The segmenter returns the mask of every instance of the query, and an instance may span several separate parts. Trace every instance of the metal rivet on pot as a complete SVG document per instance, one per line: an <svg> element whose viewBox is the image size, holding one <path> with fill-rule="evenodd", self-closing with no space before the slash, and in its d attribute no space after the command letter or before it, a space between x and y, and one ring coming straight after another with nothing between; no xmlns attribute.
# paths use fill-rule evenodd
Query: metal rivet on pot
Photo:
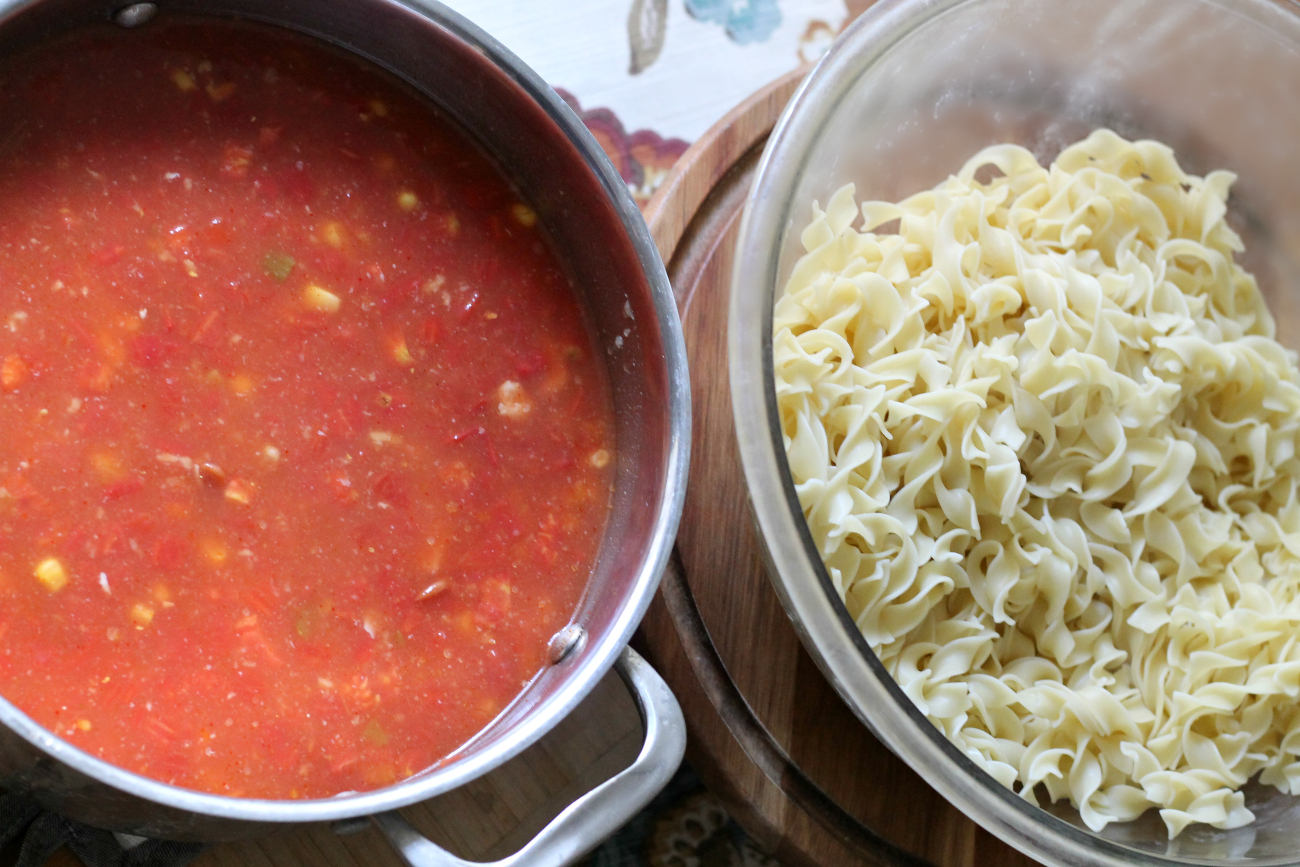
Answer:
<svg viewBox="0 0 1300 867"><path fill-rule="evenodd" d="M548 656L551 664L557 664L584 646L587 634L583 628L574 624L570 624L555 634L548 644Z"/></svg>
<svg viewBox="0 0 1300 867"><path fill-rule="evenodd" d="M158 10L157 5L151 2L140 2L123 7L114 14L113 19L118 25L127 28L134 28L148 23L156 14Z"/></svg>

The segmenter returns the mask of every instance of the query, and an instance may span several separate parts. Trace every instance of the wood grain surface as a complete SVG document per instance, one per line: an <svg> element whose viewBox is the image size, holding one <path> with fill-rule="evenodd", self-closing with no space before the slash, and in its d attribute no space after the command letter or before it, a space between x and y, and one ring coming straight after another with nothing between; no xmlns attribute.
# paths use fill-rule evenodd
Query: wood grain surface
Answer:
<svg viewBox="0 0 1300 867"><path fill-rule="evenodd" d="M747 830L790 867L936 864L942 867L985 867L1034 863L972 824L878 742L839 698L803 648L768 581L748 510L735 439L727 373L726 321L735 242L741 213L766 138L801 79L798 71L759 92L727 116L684 155L647 210L647 219L665 260L682 314L690 363L694 421L690 478L676 558L642 628L646 653L682 701L690 732L689 760Z"/></svg>

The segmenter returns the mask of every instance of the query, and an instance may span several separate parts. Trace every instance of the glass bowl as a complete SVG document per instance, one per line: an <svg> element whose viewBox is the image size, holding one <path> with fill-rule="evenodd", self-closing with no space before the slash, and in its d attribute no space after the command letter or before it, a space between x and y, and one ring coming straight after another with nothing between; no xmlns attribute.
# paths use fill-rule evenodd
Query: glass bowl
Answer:
<svg viewBox="0 0 1300 867"><path fill-rule="evenodd" d="M849 706L884 743L957 807L986 829L1037 859L1056 865L1171 864L1300 865L1300 799L1252 782L1244 791L1257 821L1231 832L1194 824L1171 842L1156 811L1093 833L1065 803L1039 809L996 782L957 750L905 697L865 642L841 603L807 529L784 456L773 382L771 333L774 297L802 252L798 239L815 199L824 204L844 182L855 182L858 198L894 201L937 184L985 145L1011 141L1031 149L1043 164L1097 127L1108 127L1128 138L1155 138L1171 145L1189 174L1225 168L1237 173L1227 217L1247 245L1242 264L1255 273L1277 322L1280 341L1300 350L1300 6L1287 0L882 0L844 33L803 84L768 142L741 224L733 282L729 328L731 388L743 467L774 586L809 652Z"/></svg>

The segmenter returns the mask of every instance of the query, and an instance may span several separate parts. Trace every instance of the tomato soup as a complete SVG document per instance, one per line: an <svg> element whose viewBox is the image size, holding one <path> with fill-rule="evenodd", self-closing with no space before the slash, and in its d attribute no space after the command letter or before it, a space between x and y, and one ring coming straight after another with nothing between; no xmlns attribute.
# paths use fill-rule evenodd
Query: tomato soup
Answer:
<svg viewBox="0 0 1300 867"><path fill-rule="evenodd" d="M159 22L137 31L94 28L0 63L0 693L60 737L112 763L171 784L237 797L306 798L385 786L435 763L484 727L544 667L547 639L570 620L590 573L608 513L614 461L612 405L600 358L573 291L532 209L455 125L384 75L302 38L254 26L192 22Z"/></svg>

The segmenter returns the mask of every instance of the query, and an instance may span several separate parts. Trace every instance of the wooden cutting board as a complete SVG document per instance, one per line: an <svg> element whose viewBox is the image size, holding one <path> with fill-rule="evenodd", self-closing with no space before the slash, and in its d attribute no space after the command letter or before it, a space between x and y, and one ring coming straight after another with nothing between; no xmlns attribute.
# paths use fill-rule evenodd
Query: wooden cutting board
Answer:
<svg viewBox="0 0 1300 867"><path fill-rule="evenodd" d="M685 153L648 207L646 216L668 269L683 319L690 364L694 422L690 479L675 560L642 628L646 654L681 700L689 728L688 759L741 824L788 867L935 864L944 867L986 867L1035 863L976 827L875 739L839 698L803 648L767 578L749 514L734 432L728 381L726 329L731 269L740 215L767 137L802 76L802 70L775 82L735 109Z"/></svg>

